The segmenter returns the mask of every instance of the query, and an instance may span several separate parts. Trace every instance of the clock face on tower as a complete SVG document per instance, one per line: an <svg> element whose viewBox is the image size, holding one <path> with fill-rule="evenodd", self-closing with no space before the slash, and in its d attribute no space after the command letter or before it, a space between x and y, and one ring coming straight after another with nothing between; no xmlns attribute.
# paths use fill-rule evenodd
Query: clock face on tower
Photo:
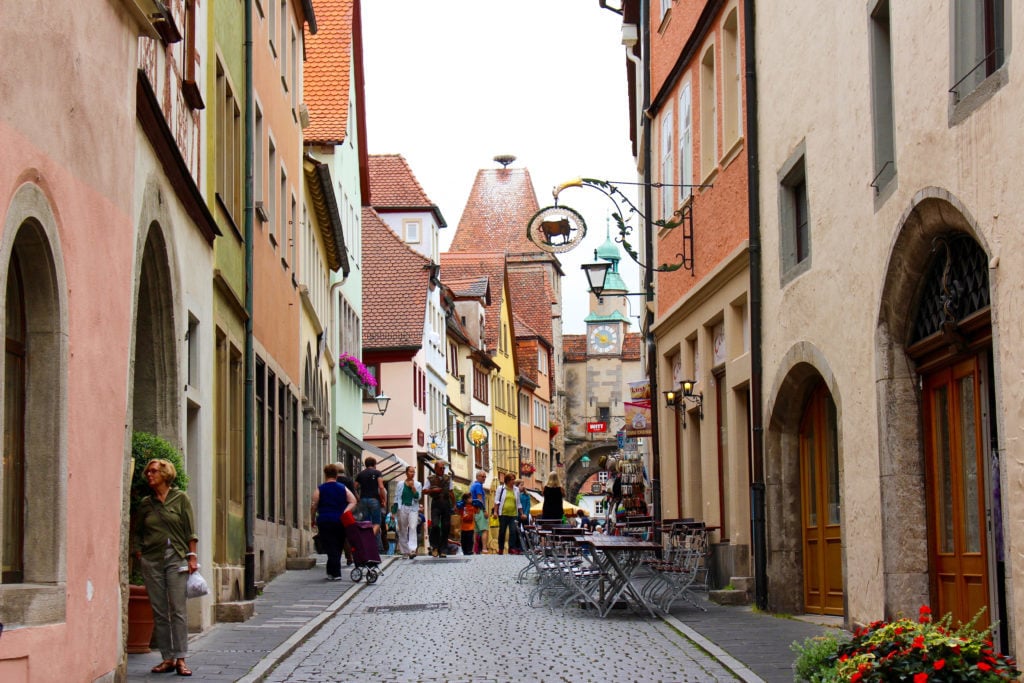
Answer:
<svg viewBox="0 0 1024 683"><path fill-rule="evenodd" d="M590 349L592 353L596 353L605 354L618 352L619 346L619 333L616 325L606 324L601 324L594 327L590 332L588 340Z"/></svg>

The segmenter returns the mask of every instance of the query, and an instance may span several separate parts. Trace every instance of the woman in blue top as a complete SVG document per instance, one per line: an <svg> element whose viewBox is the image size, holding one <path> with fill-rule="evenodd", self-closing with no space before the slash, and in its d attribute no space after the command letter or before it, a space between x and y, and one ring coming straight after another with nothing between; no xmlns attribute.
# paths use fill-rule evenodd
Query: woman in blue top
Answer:
<svg viewBox="0 0 1024 683"><path fill-rule="evenodd" d="M325 480L313 493L310 512L312 520L312 527L318 530L327 554L326 579L333 582L341 579L341 569L340 557L345 540L344 526L342 524L342 515L355 507L356 501L354 494L343 484L337 480L338 468L334 463L329 463L323 468Z"/></svg>

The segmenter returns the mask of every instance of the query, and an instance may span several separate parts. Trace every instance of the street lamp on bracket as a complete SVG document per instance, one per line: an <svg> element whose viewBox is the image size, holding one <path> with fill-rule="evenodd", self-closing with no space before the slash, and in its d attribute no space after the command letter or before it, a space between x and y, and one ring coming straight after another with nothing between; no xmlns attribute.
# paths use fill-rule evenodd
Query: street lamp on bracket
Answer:
<svg viewBox="0 0 1024 683"><path fill-rule="evenodd" d="M373 398L377 405L377 411L363 411L363 414L371 416L367 428L372 425L373 419L377 416L383 416L387 411L391 398L384 393L380 393Z"/></svg>
<svg viewBox="0 0 1024 683"><path fill-rule="evenodd" d="M649 183L609 181L580 177L555 186L552 191L554 206L542 208L532 217L527 226L527 237L542 250L552 253L566 251L578 245L586 233L586 226L580 214L566 206L559 206L560 194L568 188L585 187L600 191L614 204L615 211L611 214L619 232L614 241L622 245L628 256L644 270L643 293L614 292L615 296L644 296L646 301L646 320L642 321L641 329L646 330L647 358L647 375L651 396L657 396L657 352L654 338L650 330L654 320L654 290L653 273L658 272L673 272L684 268L690 271L691 277L695 275L693 227L693 202L690 198L668 218L655 221L646 216L629 197L622 192L619 186L636 185L646 188L684 187L689 189L711 187L707 185ZM653 253L652 235L654 228L669 231L682 227L682 250L676 254L677 262L655 265L641 261L638 251L629 241L633 228L628 222L635 214L642 220L646 259ZM651 419L651 484L653 511L656 524L661 520L660 461L658 430L658 411L652 404ZM591 292L600 298L604 292L605 282L610 263L596 263L583 266Z"/></svg>

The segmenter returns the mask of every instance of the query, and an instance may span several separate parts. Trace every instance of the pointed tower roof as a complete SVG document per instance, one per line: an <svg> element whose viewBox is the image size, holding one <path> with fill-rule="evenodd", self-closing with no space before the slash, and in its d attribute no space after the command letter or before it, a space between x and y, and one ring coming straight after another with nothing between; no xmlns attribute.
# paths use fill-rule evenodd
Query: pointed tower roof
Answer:
<svg viewBox="0 0 1024 683"><path fill-rule="evenodd" d="M620 276L618 269L618 265L621 260L621 253L619 248L613 241L610 236L610 227L606 226L606 239L604 243L595 250L595 258L601 260L608 261L611 265L606 275L604 287L604 291L611 292L627 292L628 288Z"/></svg>
<svg viewBox="0 0 1024 683"><path fill-rule="evenodd" d="M540 208L528 169L522 168L479 169L450 248L450 252L470 252L479 250L482 244L498 245L510 253L544 252L527 238L527 224Z"/></svg>

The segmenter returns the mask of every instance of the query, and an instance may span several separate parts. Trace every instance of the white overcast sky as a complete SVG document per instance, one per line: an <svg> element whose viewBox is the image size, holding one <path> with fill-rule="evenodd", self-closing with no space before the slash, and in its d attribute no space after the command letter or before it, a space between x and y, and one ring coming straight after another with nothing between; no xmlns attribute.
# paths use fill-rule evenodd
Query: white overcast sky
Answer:
<svg viewBox="0 0 1024 683"><path fill-rule="evenodd" d="M629 142L625 51L621 44L621 16L599 7L598 0L362 0L368 150L373 154L402 153L429 197L440 209L449 227L441 231L442 252L451 243L478 168L498 168L492 157L510 153L518 157L513 166L529 169L541 208L552 204L551 187L578 176L631 182L637 179ZM594 189L568 189L561 194L559 203L580 210L587 224L587 237L576 250L559 255L566 273L562 283L565 333L582 333L589 302L581 264L593 261L593 252L605 239L607 221L614 205ZM638 291L637 269L623 251L622 275L632 291ZM630 296L631 313L636 314L639 298ZM630 241L639 247L639 234ZM634 317L632 331L639 330Z"/></svg>

